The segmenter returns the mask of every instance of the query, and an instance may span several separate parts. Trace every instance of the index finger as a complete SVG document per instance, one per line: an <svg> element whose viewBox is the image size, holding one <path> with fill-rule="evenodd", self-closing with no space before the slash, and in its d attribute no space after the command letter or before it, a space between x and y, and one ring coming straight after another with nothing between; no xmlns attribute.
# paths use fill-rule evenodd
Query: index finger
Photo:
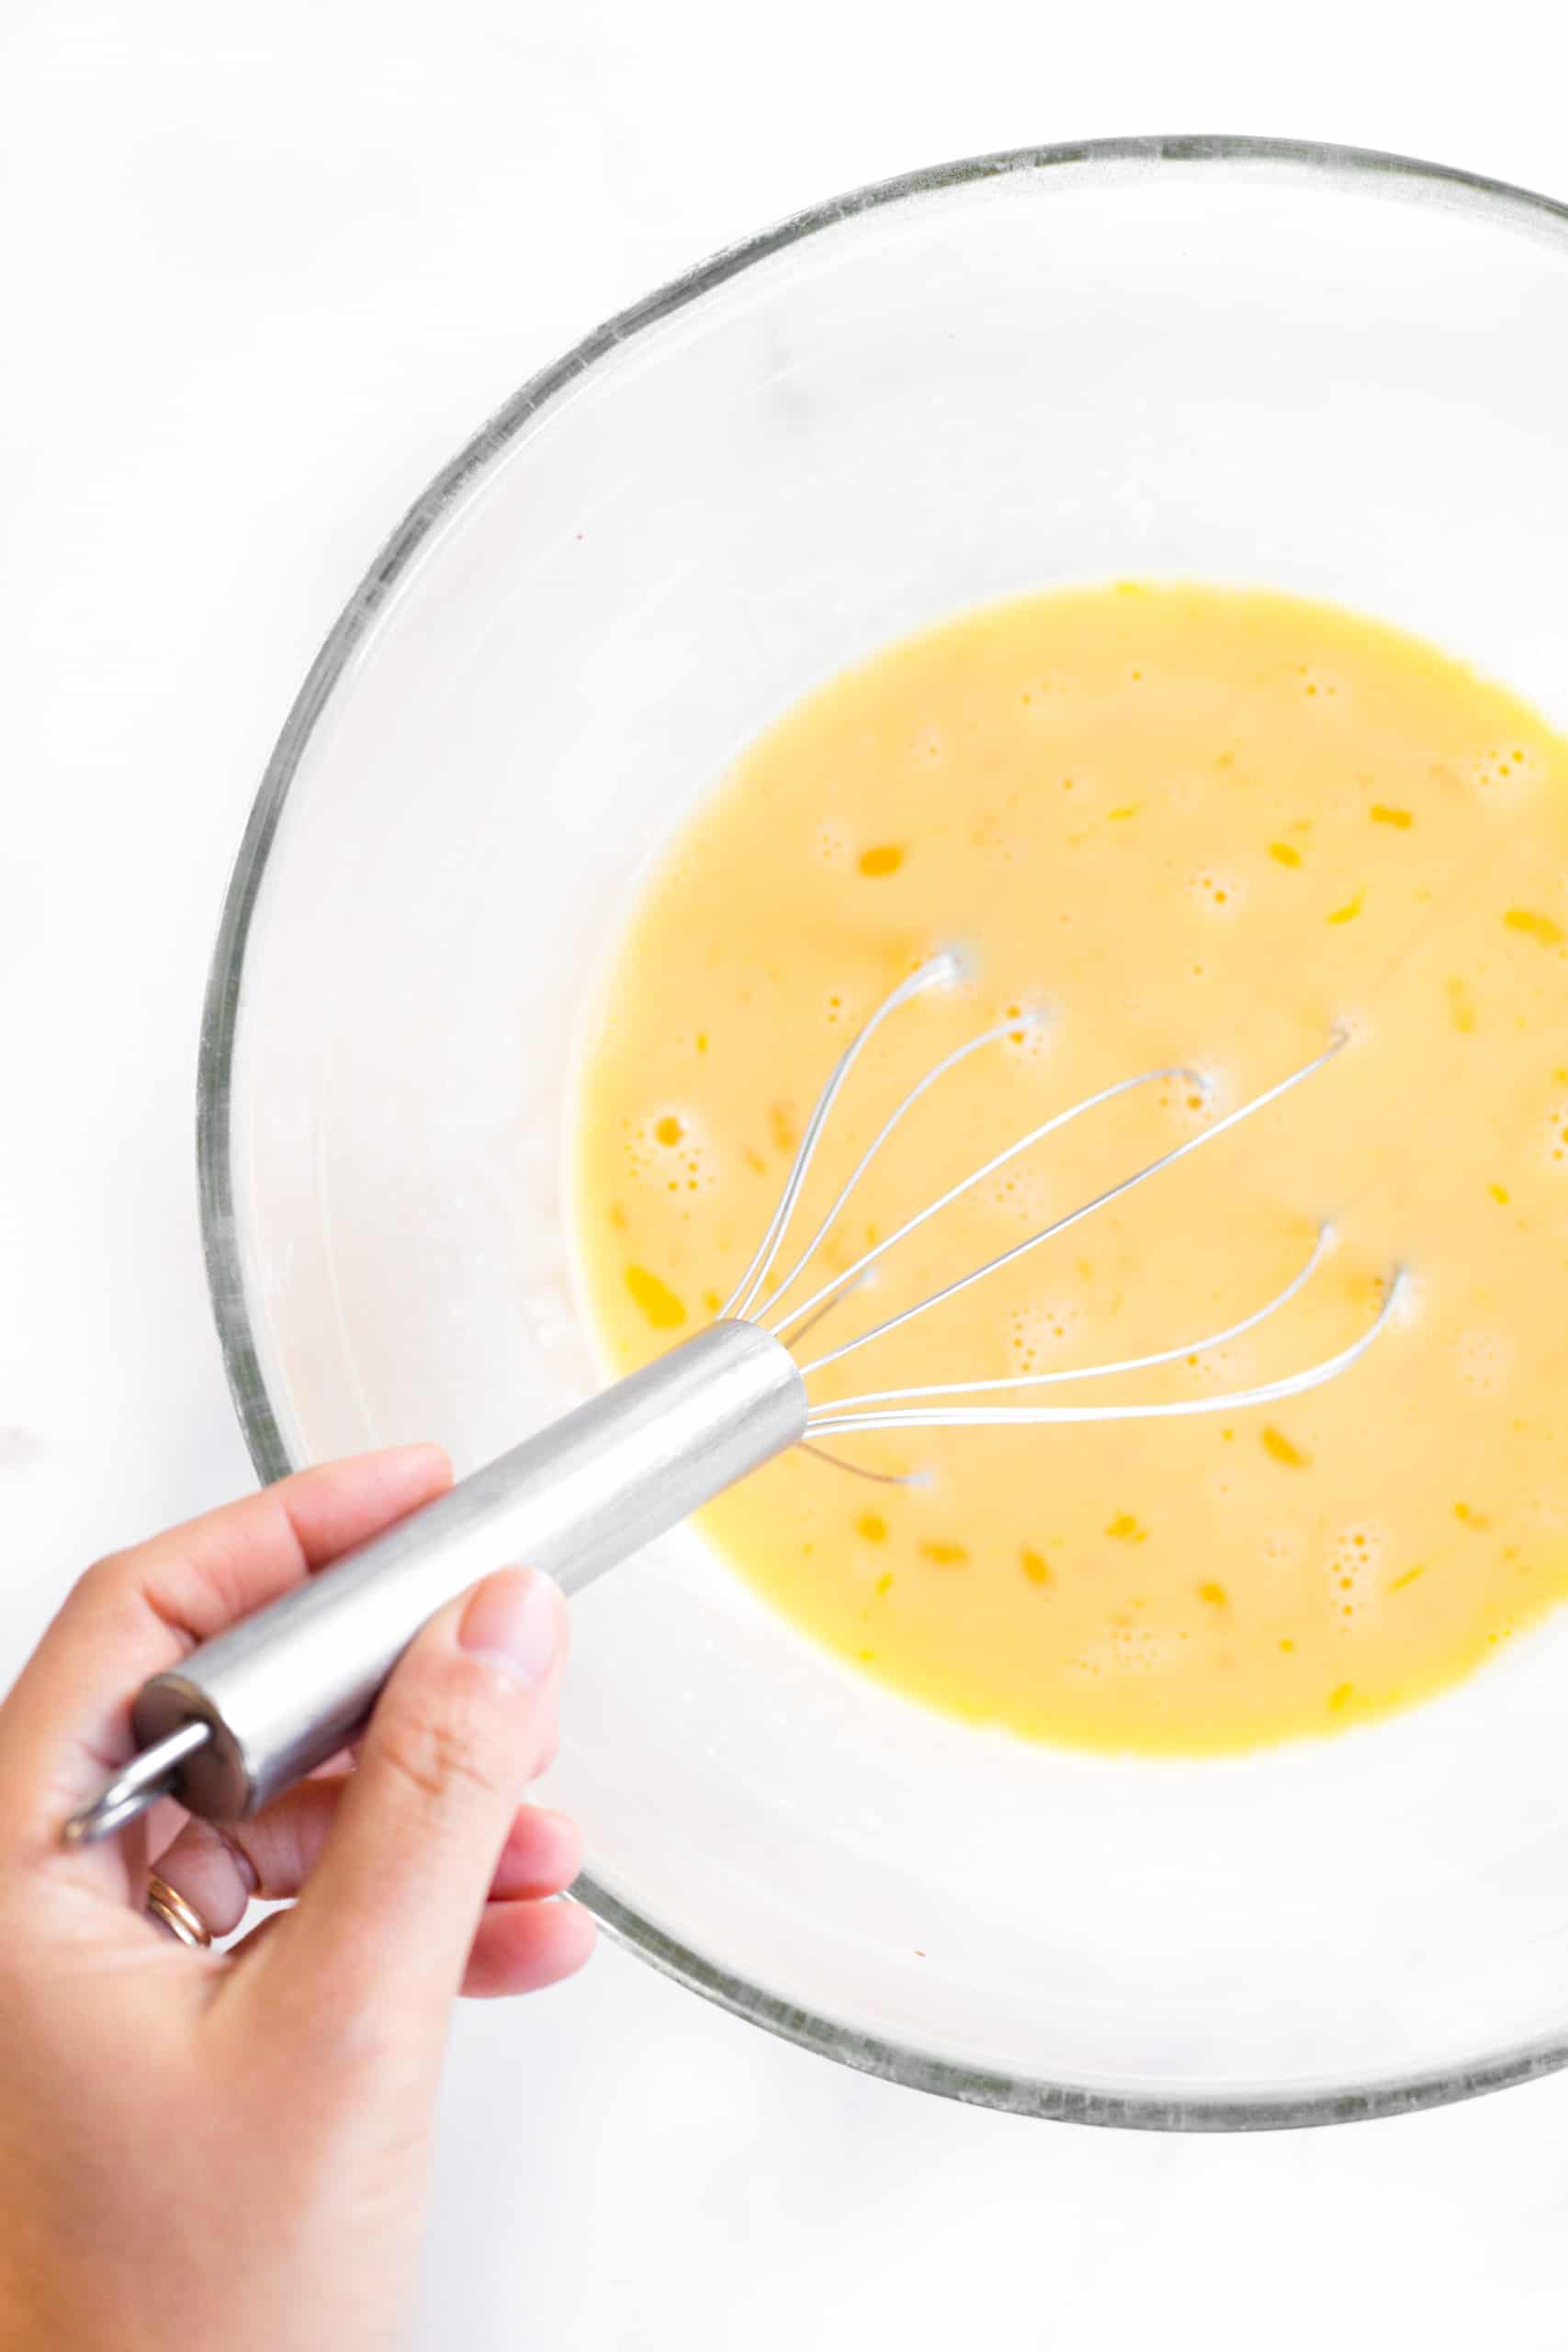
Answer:
<svg viewBox="0 0 1568 2352"><path fill-rule="evenodd" d="M363 1455L307 1470L99 1562L77 1582L0 1710L0 1847L35 1856L58 1851L62 1825L104 1778L134 1753L130 1702L146 1679L178 1663L191 1649L442 1491L451 1479L450 1462L438 1446L417 1446ZM126 1860L118 1840L66 1857L110 1883L126 1882Z"/></svg>

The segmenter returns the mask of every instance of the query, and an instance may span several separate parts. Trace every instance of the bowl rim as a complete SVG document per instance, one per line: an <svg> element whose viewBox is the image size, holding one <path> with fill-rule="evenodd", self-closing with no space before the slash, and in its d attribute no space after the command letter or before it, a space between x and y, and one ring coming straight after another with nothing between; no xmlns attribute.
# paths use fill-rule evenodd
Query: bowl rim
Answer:
<svg viewBox="0 0 1568 2352"><path fill-rule="evenodd" d="M433 479L381 546L325 639L288 713L256 791L226 893L207 984L198 1045L197 1146L200 1223L207 1280L231 1396L257 1475L265 1484L295 1469L265 1383L244 1287L233 1200L233 1057L250 931L280 817L306 748L355 652L434 530L530 421L629 339L675 314L755 264L857 216L967 185L1078 166L1280 166L1286 172L1360 185L1391 184L1405 198L1505 215L1568 242L1568 204L1497 179L1391 153L1312 141L1221 133L1142 135L1053 143L964 158L879 181L803 210L706 260L609 319L524 383ZM1102 2126L1196 2132L1282 2129L1367 2119L1421 2109L1532 2078L1568 2064L1568 2026L1470 2064L1298 2089L1152 2096L965 2065L800 2007L703 1958L584 1873L572 1890L614 1938L685 1987L789 2041L880 2078L997 2110Z"/></svg>

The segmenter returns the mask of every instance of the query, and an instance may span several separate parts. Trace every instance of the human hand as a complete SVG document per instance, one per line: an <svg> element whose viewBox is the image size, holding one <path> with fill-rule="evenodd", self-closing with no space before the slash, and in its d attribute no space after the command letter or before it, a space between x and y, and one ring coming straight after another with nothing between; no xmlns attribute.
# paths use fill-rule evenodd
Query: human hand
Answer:
<svg viewBox="0 0 1568 2352"><path fill-rule="evenodd" d="M549 1902L578 1869L577 1833L562 1816L521 1805L522 1791L552 1754L567 1611L548 1579L508 1570L441 1613L406 1654L382 1694L353 1773L304 1781L252 1820L220 1831L165 1803L110 1842L72 1850L60 1842L63 1821L133 1749L127 1695L194 1646L442 1490L451 1472L437 1448L410 1448L313 1469L96 1565L77 1584L0 1711L0 2346L113 2352L380 2352L400 2339L418 2250L434 2098L452 1996L524 1992L558 1981L587 1957L593 1923L579 1907ZM223 1955L178 1944L144 1911L152 1862L220 1937L239 1926L251 1896L301 1898Z"/></svg>

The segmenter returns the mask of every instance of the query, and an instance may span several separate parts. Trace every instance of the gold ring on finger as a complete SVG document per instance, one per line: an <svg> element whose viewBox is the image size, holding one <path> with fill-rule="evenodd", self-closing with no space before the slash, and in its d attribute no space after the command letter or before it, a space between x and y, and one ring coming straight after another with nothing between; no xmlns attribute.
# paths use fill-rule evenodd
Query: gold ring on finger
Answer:
<svg viewBox="0 0 1568 2352"><path fill-rule="evenodd" d="M154 1871L149 1875L145 1902L145 1912L179 1941L195 1949L209 1950L213 1942L212 1930L186 1897Z"/></svg>

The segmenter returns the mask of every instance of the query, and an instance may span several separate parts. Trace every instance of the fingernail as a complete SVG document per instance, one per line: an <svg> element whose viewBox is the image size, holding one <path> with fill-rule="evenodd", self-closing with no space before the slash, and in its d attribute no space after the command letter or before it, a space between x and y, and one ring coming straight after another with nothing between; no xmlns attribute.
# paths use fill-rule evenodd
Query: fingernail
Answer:
<svg viewBox="0 0 1568 2352"><path fill-rule="evenodd" d="M227 1851L248 1896L254 1897L258 1893L259 1876L255 1867L250 1857L232 1836L213 1825L215 1833Z"/></svg>
<svg viewBox="0 0 1568 2352"><path fill-rule="evenodd" d="M506 1570L489 1577L470 1597L460 1622L458 1638L464 1648L499 1659L536 1685L546 1679L558 1657L564 1627L564 1607L558 1590L550 1579L533 1571Z"/></svg>
<svg viewBox="0 0 1568 2352"><path fill-rule="evenodd" d="M449 1477L451 1470L450 1459L443 1447L432 1442L421 1442L386 1450L383 1459L395 1476L411 1484L425 1484L436 1473L443 1473Z"/></svg>

